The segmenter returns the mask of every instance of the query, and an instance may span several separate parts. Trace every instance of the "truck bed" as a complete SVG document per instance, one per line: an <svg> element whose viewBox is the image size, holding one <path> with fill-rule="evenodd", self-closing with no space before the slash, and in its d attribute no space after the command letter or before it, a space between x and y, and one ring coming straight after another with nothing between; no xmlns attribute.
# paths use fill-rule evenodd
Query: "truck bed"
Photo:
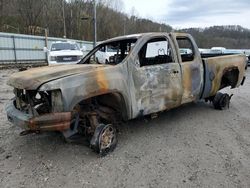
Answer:
<svg viewBox="0 0 250 188"><path fill-rule="evenodd" d="M206 58L202 58L203 65L204 69L204 82L203 91L201 97L202 98L206 98L212 96L214 96L219 90L228 86L231 86L231 88L234 88L239 86L244 78L244 70L246 67L246 57L247 56L238 54L236 55L228 55L222 54L218 55L210 57L206 56L201 56L204 57L208 57Z"/></svg>
<svg viewBox="0 0 250 188"><path fill-rule="evenodd" d="M216 53L201 53L201 58L206 58L215 57L222 56L233 55L237 55L234 53L220 53L222 54Z"/></svg>

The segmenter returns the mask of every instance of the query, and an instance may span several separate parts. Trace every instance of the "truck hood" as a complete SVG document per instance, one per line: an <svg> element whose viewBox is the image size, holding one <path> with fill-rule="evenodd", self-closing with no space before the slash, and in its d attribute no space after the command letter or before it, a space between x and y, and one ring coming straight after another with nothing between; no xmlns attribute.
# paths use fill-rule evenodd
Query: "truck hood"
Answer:
<svg viewBox="0 0 250 188"><path fill-rule="evenodd" d="M15 88L23 89L28 90L34 90L36 89L44 83L61 78L68 76L95 71L101 69L108 66L106 65L96 65L80 64L76 64L74 65L60 65L48 66L37 68L33 68L25 71L14 73L16 74L11 75L7 83L9 85Z"/></svg>

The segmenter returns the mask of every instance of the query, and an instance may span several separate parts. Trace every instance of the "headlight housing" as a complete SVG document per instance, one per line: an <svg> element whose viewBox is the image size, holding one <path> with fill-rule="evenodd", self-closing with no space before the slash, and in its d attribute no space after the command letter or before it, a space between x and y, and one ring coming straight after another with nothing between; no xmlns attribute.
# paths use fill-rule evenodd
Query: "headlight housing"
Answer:
<svg viewBox="0 0 250 188"><path fill-rule="evenodd" d="M54 56L50 56L50 61L56 61L56 58L58 57Z"/></svg>
<svg viewBox="0 0 250 188"><path fill-rule="evenodd" d="M77 56L77 60L81 60L83 57L83 55L79 55L81 56Z"/></svg>

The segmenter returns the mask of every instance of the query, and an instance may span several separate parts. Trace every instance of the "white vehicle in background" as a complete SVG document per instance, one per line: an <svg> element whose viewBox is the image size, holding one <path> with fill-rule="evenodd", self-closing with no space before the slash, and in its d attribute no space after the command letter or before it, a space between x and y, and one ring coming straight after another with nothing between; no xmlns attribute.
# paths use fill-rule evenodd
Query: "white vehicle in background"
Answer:
<svg viewBox="0 0 250 188"><path fill-rule="evenodd" d="M48 49L45 47L44 46L44 51L47 52L48 62L49 65L62 64L75 64L79 62L83 57L83 52L84 48L82 51L76 42L66 41L56 41L58 42L53 42L50 47L50 49Z"/></svg>
<svg viewBox="0 0 250 188"><path fill-rule="evenodd" d="M211 49L211 53L223 54L227 52L225 51L228 50L224 47L212 47Z"/></svg>
<svg viewBox="0 0 250 188"><path fill-rule="evenodd" d="M181 55L186 54L192 54L192 50L187 48L180 48L179 51Z"/></svg>
<svg viewBox="0 0 250 188"><path fill-rule="evenodd" d="M117 48L112 46L105 46L103 47L96 52L96 61L101 64L108 64L110 61L110 57L114 57L117 53Z"/></svg>
<svg viewBox="0 0 250 188"><path fill-rule="evenodd" d="M199 48L199 52L202 54L207 54L212 53L211 50L212 49Z"/></svg>

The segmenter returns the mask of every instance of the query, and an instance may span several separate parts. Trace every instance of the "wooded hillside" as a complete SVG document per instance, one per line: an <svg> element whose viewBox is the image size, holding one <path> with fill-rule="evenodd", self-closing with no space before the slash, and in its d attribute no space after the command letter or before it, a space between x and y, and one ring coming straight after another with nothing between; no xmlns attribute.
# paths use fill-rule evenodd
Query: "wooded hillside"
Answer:
<svg viewBox="0 0 250 188"><path fill-rule="evenodd" d="M250 47L250 30L242 27L240 26L235 26L231 25L233 26L215 26L203 29L198 28L194 28L184 29L180 31L189 33L195 38L197 43L200 48L209 48L217 46L224 47L232 49L249 49Z"/></svg>
<svg viewBox="0 0 250 188"><path fill-rule="evenodd" d="M66 32L66 38L68 38L93 41L93 0L0 0L0 32L6 32L21 33L25 34L44 35L44 28L48 28L49 32L49 36L58 37L63 37ZM162 24L138 17L135 9L131 9L130 14L122 13L123 7L123 0L97 0L97 40L100 41L112 37L120 35L146 32L167 31L165 32L175 31L172 27L166 24ZM200 48L209 48L215 46L222 46L228 48L250 48L250 30L238 26L216 26L204 29L194 28L179 30L181 32L187 32L193 35L197 41ZM64 31L64 21L65 23L65 32Z"/></svg>
<svg viewBox="0 0 250 188"><path fill-rule="evenodd" d="M21 33L30 34L43 35L44 31L42 28L49 28L49 36L60 37L64 37L64 18L65 16L66 33L66 37L69 38L85 40L93 40L93 0L23 0L0 0L0 27L1 25L0 31L9 32L17 32L18 29ZM131 9L131 14L127 15L121 12L123 5L122 0L99 0L97 3L97 32L98 40L102 40L119 35L142 32L159 31L170 31L173 29L169 26L164 24L160 24L147 19L142 19L137 17L135 11ZM62 14L64 9L64 15ZM84 20L80 18L85 18Z"/></svg>

